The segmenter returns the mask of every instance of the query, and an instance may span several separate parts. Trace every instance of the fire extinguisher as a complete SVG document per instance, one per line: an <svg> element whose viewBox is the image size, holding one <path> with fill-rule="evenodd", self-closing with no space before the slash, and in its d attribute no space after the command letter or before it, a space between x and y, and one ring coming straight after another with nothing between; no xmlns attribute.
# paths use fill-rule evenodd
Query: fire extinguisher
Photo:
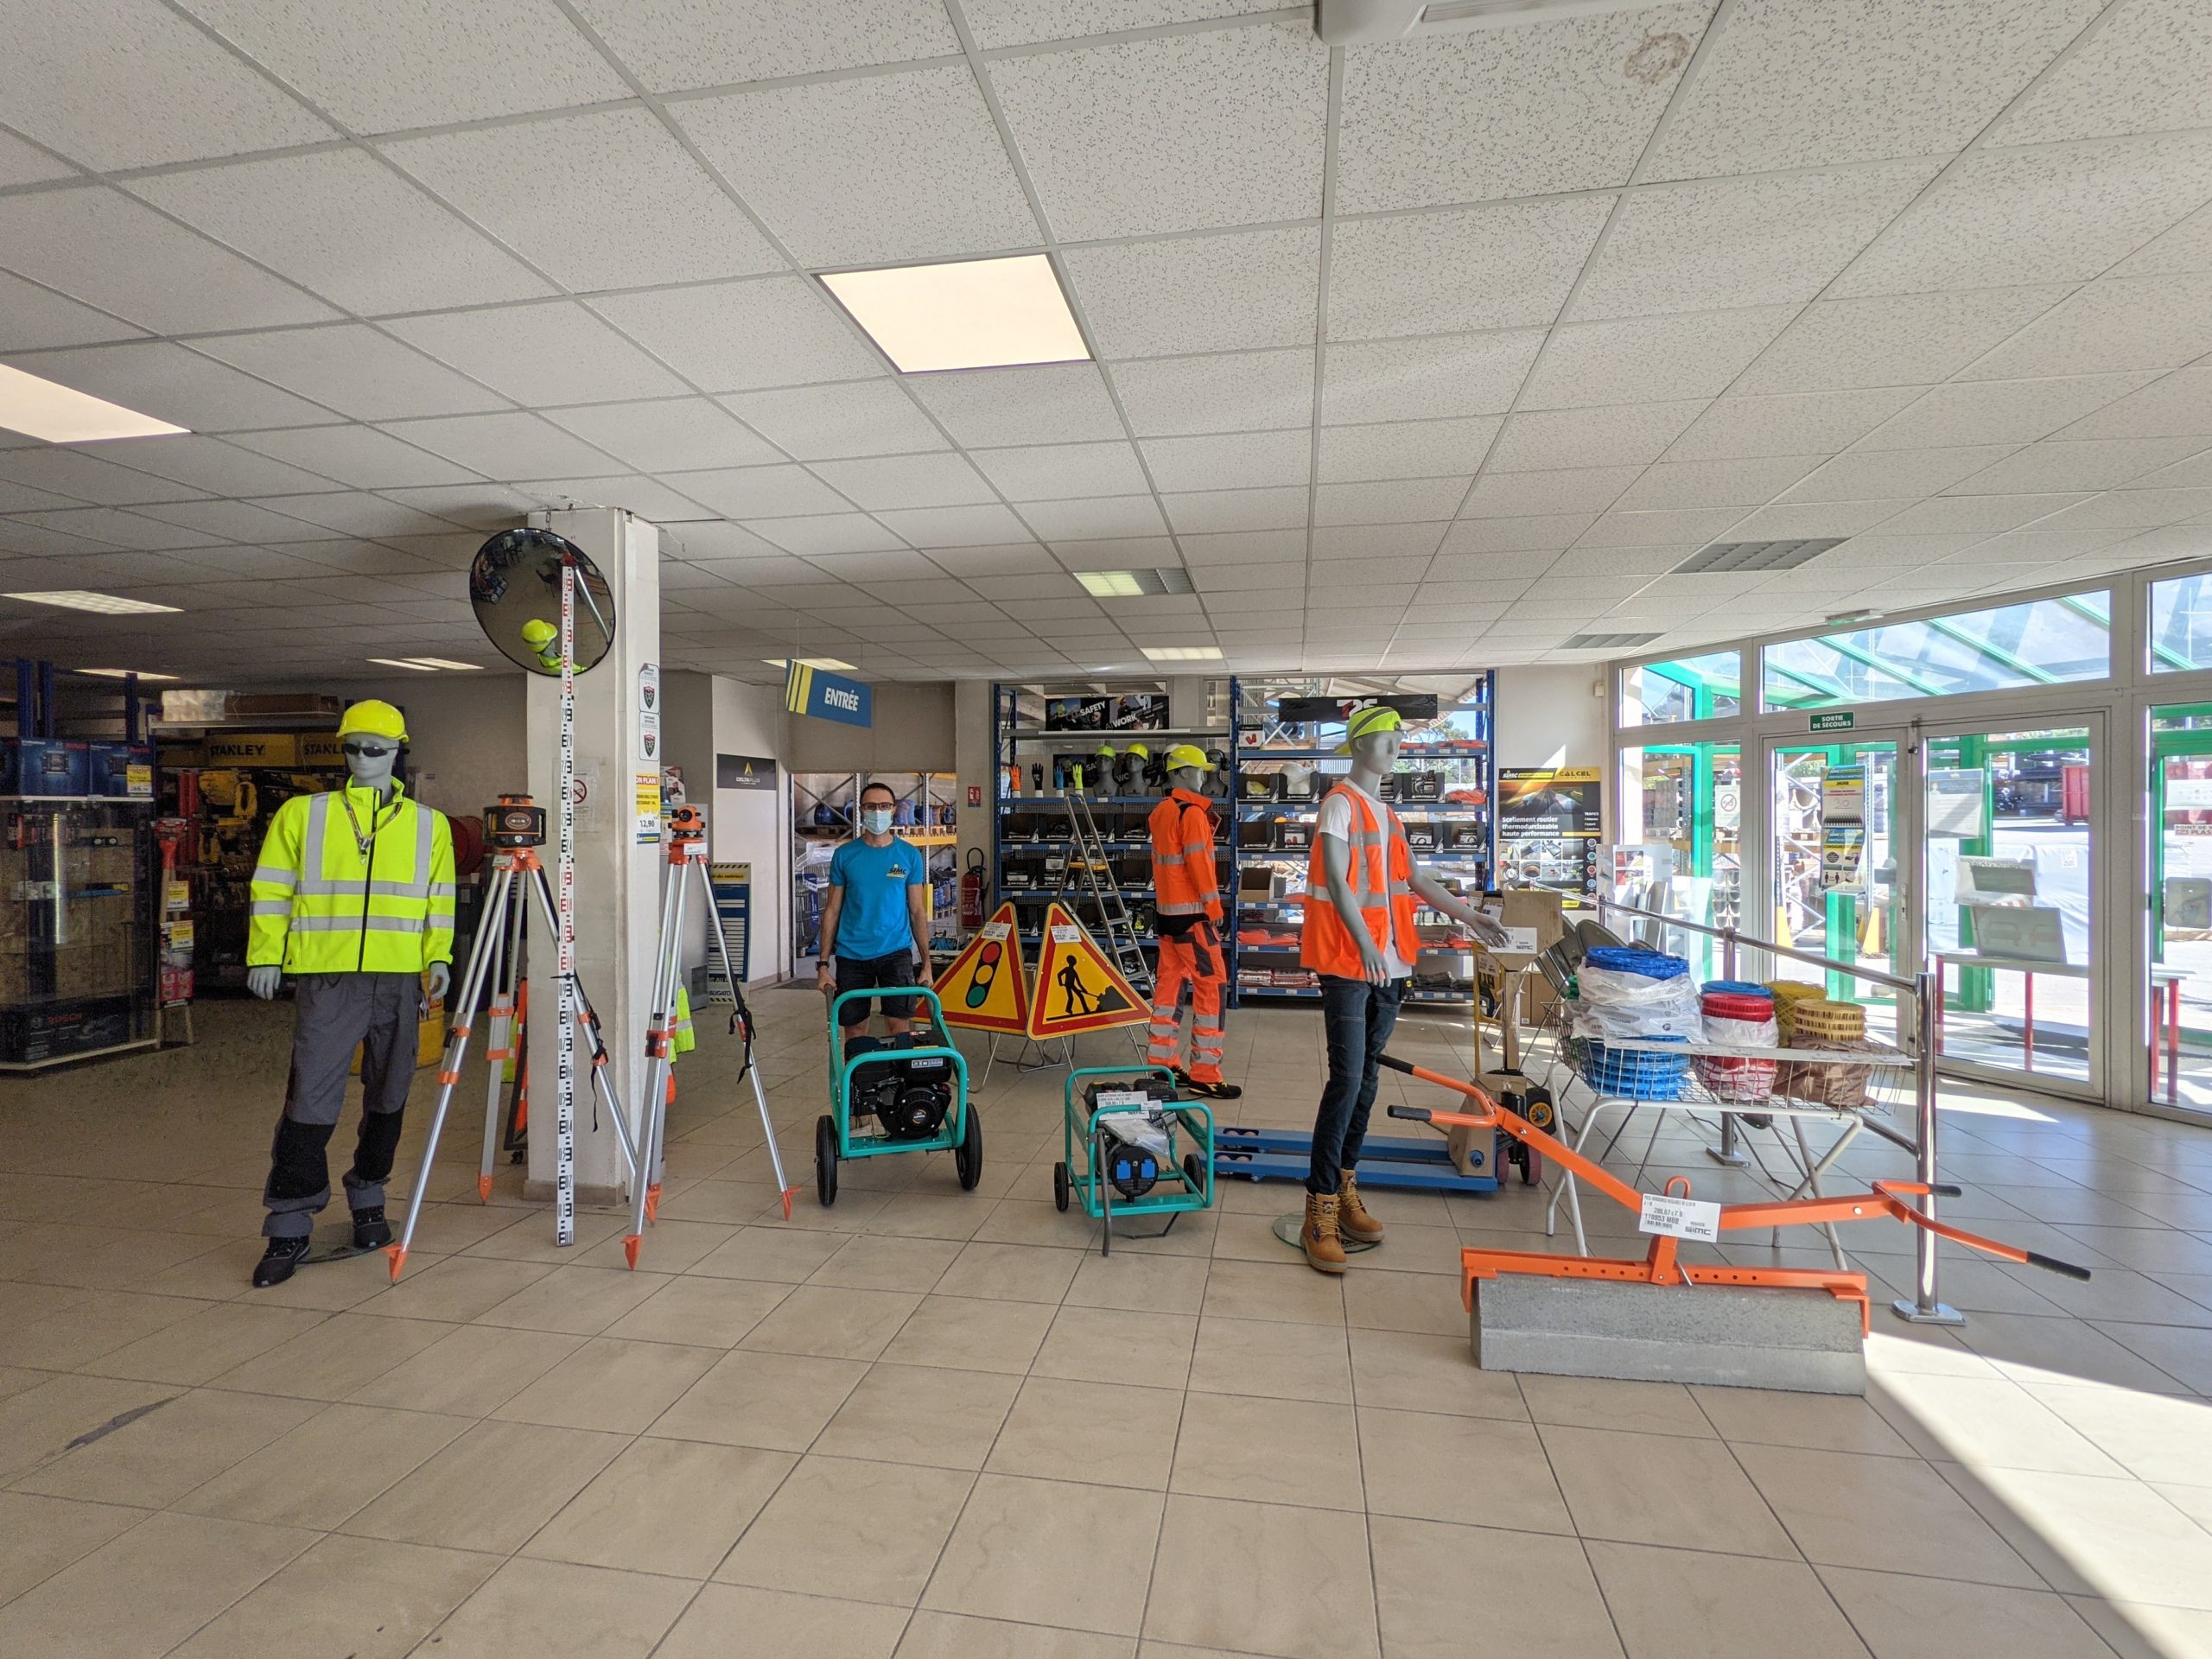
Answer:
<svg viewBox="0 0 2212 1659"><path fill-rule="evenodd" d="M980 847L972 847L969 849L967 867L959 881L959 925L963 934L972 932L982 926L984 919L985 892L984 857Z"/></svg>

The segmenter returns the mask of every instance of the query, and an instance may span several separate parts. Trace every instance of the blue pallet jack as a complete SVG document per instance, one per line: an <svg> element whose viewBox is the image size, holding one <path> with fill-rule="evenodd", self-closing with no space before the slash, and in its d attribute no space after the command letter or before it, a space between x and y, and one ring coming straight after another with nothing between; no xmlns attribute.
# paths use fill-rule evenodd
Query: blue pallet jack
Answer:
<svg viewBox="0 0 2212 1659"><path fill-rule="evenodd" d="M1357 1172L1362 1187L1421 1190L1465 1194L1493 1192L1501 1185L1496 1172L1503 1160L1496 1149L1473 1148L1468 1161L1485 1173L1470 1176L1458 1173L1445 1140L1370 1137L1363 1141ZM1221 1125L1215 1135L1214 1169L1217 1179L1306 1181L1313 1147L1311 1132Z"/></svg>

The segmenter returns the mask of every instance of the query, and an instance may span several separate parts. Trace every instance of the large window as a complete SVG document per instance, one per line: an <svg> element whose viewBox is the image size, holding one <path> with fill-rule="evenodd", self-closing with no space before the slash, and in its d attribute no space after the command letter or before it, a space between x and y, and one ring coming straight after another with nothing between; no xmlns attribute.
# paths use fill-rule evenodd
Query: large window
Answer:
<svg viewBox="0 0 2212 1659"><path fill-rule="evenodd" d="M2202 574L2152 583L2150 589L2149 668L2153 673L2212 668L2212 575Z"/></svg>
<svg viewBox="0 0 2212 1659"><path fill-rule="evenodd" d="M1625 671L1622 680L1621 723L1624 726L1663 724L1737 715L1741 709L1741 656L1732 650L1642 665Z"/></svg>
<svg viewBox="0 0 2212 1659"><path fill-rule="evenodd" d="M2014 604L1951 616L1868 626L1765 647L1763 658L1763 696L1769 709L1816 709L1856 703L2034 687L2104 678L2110 671L2109 595L2100 591Z"/></svg>

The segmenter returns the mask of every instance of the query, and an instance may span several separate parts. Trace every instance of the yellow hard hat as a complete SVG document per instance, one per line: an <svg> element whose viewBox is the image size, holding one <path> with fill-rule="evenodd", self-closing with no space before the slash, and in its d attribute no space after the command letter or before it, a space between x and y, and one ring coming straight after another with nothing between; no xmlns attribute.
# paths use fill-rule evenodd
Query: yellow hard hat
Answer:
<svg viewBox="0 0 2212 1659"><path fill-rule="evenodd" d="M372 699L353 703L344 711L338 729L340 738L356 734L376 736L398 742L406 742L408 739L404 716L395 706L383 701Z"/></svg>
<svg viewBox="0 0 2212 1659"><path fill-rule="evenodd" d="M1194 768L1206 772L1216 770L1214 764L1203 750L1193 745L1185 743L1173 746L1167 751L1163 762L1166 770L1172 772L1185 768Z"/></svg>
<svg viewBox="0 0 2212 1659"><path fill-rule="evenodd" d="M534 651L541 650L557 637L558 629L553 623L541 619L534 619L524 623L521 632L524 643Z"/></svg>
<svg viewBox="0 0 2212 1659"><path fill-rule="evenodd" d="M1096 757L1114 757L1117 752L1111 743L1102 742L1095 752Z"/></svg>
<svg viewBox="0 0 2212 1659"><path fill-rule="evenodd" d="M1382 732L1401 729L1404 722L1398 711L1385 705L1373 705L1353 711L1348 721L1346 741L1334 751L1340 755L1351 753L1352 741L1361 737Z"/></svg>
<svg viewBox="0 0 2212 1659"><path fill-rule="evenodd" d="M1124 752L1128 754L1149 760L1150 752L1147 747L1141 742L1134 742L1128 745Z"/></svg>

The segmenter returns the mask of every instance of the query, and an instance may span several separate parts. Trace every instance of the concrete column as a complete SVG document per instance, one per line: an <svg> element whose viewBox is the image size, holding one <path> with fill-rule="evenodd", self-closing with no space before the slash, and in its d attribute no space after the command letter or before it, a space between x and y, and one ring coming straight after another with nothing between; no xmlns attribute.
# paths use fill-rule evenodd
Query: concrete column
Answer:
<svg viewBox="0 0 2212 1659"><path fill-rule="evenodd" d="M590 794L579 813L575 839L576 963L580 978L595 1007L633 1134L642 1105L645 1036L664 849L638 840L637 782L641 774L658 779L659 761L645 761L639 752L639 669L659 661L658 533L657 527L614 508L557 510L533 516L532 522L569 538L593 560L612 587L617 611L615 645L598 665L576 677L575 766ZM555 1133L558 993L552 944L538 929L532 935L530 1045L531 1096L529 1194L550 1198L556 1173ZM575 1176L579 1202L607 1202L621 1197L627 1176L616 1133L603 1116L594 1133L589 1072L580 1041L576 1049ZM553 808L558 769L559 683L535 674L529 680L526 715L530 786L536 798ZM550 822L544 862L557 887L557 842Z"/></svg>
<svg viewBox="0 0 2212 1659"><path fill-rule="evenodd" d="M987 909L995 903L995 870L991 868L990 854L994 841L993 809L995 763L992 685L988 681L961 681L954 683L955 734L955 767L958 787L957 800L957 863L963 873L967 868L970 849L981 849L986 861ZM981 804L970 806L970 790L981 791Z"/></svg>

